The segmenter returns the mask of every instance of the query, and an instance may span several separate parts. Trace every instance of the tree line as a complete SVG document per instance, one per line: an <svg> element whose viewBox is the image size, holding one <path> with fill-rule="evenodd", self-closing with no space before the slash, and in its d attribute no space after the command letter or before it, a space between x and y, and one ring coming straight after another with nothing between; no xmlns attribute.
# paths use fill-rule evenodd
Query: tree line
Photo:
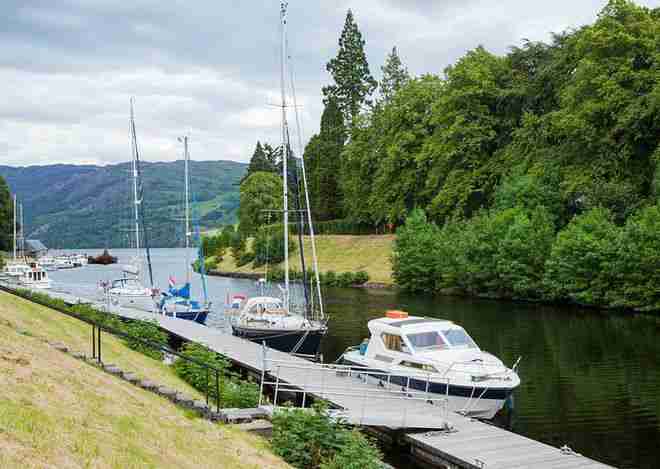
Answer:
<svg viewBox="0 0 660 469"><path fill-rule="evenodd" d="M660 311L660 9L651 10L624 0L611 0L592 25L553 36L550 44L527 42L500 58L479 47L447 69L444 77L426 76L410 80L383 109L364 114L345 149L345 202L355 216L377 223L385 219L405 224L399 229L393 255L396 283L412 291L454 291L476 295L575 302L580 304Z"/></svg>

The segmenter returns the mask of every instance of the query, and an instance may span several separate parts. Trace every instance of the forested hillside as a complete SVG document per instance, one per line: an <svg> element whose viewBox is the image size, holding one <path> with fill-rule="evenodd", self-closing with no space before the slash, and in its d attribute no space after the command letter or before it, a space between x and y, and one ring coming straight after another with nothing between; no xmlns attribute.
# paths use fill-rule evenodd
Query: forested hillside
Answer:
<svg viewBox="0 0 660 469"><path fill-rule="evenodd" d="M48 247L67 248L100 247L126 247L132 195L129 163L115 165L101 166L54 165L22 167L0 166L0 176L4 177L11 190L17 194L24 207L26 236L41 239ZM151 246L174 246L180 242L183 195L183 161L172 162L142 163L145 206ZM238 205L238 184L246 169L246 164L227 161L192 161L191 166L192 188L196 202L195 213L202 227L214 227L222 224L235 222Z"/></svg>
<svg viewBox="0 0 660 469"><path fill-rule="evenodd" d="M555 34L549 43L524 41L502 57L491 53L486 46L469 51L440 75L410 76L395 47L386 59L377 93L364 54L364 42L349 11L336 57L327 64L334 85L324 88L325 106L320 132L311 139L304 157L314 192L314 209L321 219L344 218L371 226L402 225L394 248L394 278L401 287L411 290L460 292L479 295L578 302L582 304L660 310L660 110L660 9L651 10L625 0L611 0L592 25Z"/></svg>

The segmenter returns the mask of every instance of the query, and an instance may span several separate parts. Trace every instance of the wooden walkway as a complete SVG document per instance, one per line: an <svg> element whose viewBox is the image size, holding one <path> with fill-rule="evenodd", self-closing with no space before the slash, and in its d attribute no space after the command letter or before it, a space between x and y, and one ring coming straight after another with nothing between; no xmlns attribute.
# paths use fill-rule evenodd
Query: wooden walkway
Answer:
<svg viewBox="0 0 660 469"><path fill-rule="evenodd" d="M430 464L444 467L501 469L526 468L544 469L603 468L611 467L574 453L567 449L562 450L491 425L454 413L447 414L442 408L419 399L415 400L397 397L387 390L366 382L357 376L348 376L333 369L271 349L266 349L266 371L272 381L277 378L281 390L294 388L303 389L307 395L326 400L351 424L406 430L405 440L410 443L413 456ZM262 346L234 336L226 331L201 325L191 321L181 320L128 308L113 308L112 312L126 318L156 320L163 329L186 340L201 343L224 356L238 366L260 376L264 367L264 350ZM90 303L102 308L102 304L57 291L48 291L49 295L59 298L70 304ZM414 434L414 430L432 430Z"/></svg>

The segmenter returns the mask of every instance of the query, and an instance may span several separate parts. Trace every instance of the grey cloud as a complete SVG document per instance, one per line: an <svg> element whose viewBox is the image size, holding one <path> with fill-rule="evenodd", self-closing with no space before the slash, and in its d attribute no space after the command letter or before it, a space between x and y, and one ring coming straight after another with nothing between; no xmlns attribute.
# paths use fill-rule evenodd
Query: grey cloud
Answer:
<svg viewBox="0 0 660 469"><path fill-rule="evenodd" d="M127 117L129 96L135 96L140 142L147 159L164 160L180 157L175 137L190 130L194 158L247 160L257 139L278 141L277 112L269 105L278 99L279 69L278 0L217 1L141 0L120 3L115 0L5 0L0 28L0 79L7 91L0 96L0 135L11 142L0 146L0 163L88 162L105 163L125 160L128 156ZM550 3L525 0L429 0L289 1L290 46L307 137L317 128L322 107L320 89L330 81L324 65L334 55L346 10L352 7L365 39L372 72L378 77L380 64L392 46L397 45L412 74L439 73L469 49L481 44L499 54L522 39L547 40L550 33L592 21L606 0L557 0ZM660 6L660 0L643 0L647 6Z"/></svg>

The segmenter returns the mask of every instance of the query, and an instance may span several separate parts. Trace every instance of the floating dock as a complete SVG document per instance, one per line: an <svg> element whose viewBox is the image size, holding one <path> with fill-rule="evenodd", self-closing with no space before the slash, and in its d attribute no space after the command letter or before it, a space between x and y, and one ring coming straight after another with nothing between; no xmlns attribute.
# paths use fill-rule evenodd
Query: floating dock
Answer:
<svg viewBox="0 0 660 469"><path fill-rule="evenodd" d="M567 447L557 448L489 424L455 413L444 410L441 406L429 404L425 398L413 399L370 382L358 373L344 372L341 367L314 363L234 336L227 331L198 324L192 321L176 319L134 309L112 307L110 312L129 319L156 320L162 329L184 340L200 343L222 355L239 367L245 369L282 393L293 390L301 395L325 400L333 408L332 412L352 424L404 432L403 440L410 445L412 457L434 467L477 469L520 469L524 468L545 469L605 469L611 467L574 452ZM71 304L87 303L100 308L107 305L55 290L42 292Z"/></svg>

